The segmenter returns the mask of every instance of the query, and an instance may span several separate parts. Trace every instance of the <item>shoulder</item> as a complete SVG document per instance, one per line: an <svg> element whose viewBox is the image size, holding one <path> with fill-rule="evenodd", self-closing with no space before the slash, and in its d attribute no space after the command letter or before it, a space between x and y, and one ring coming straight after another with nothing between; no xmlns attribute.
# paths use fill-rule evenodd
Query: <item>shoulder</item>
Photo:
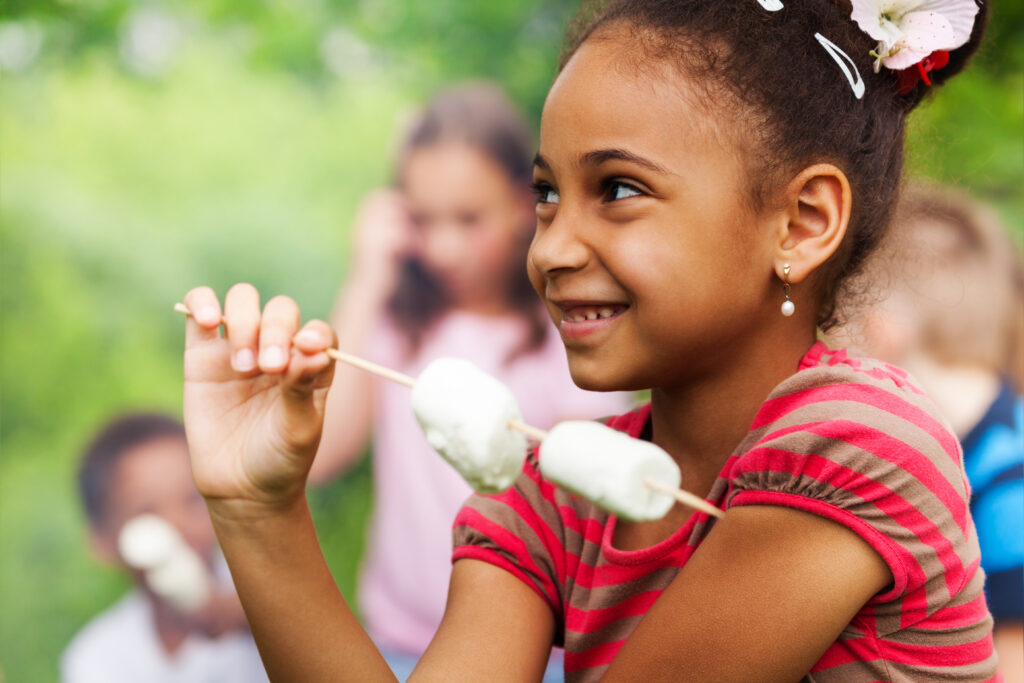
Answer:
<svg viewBox="0 0 1024 683"><path fill-rule="evenodd" d="M776 438L786 436L789 445L810 441L820 446L829 439L855 442L868 451L883 449L890 457L913 460L921 457L946 466L948 477L962 479L961 453L958 441L935 404L905 370L873 359L852 357L842 350L834 351L819 343L805 358L799 370L775 388L758 411L749 434L740 448L740 453L765 444Z"/></svg>
<svg viewBox="0 0 1024 683"><path fill-rule="evenodd" d="M968 477L976 494L1009 481L1024 478L1024 400L1005 382L999 393L982 418L963 439L964 459Z"/></svg>
<svg viewBox="0 0 1024 683"><path fill-rule="evenodd" d="M978 552L967 504L969 493L958 442L934 404L905 371L875 360L851 357L818 344L808 355L799 371L776 387L758 412L750 433L738 449L729 471L727 505L776 504L799 508L829 518L857 532L879 552L891 567L895 581L889 596L944 582L953 593L969 579Z"/></svg>
<svg viewBox="0 0 1024 683"><path fill-rule="evenodd" d="M88 622L73 638L61 656L62 679L66 681L83 681L102 680L111 662L130 651L134 659L143 656L148 649L147 636L151 632L148 610L144 600L138 593L132 591L117 603Z"/></svg>

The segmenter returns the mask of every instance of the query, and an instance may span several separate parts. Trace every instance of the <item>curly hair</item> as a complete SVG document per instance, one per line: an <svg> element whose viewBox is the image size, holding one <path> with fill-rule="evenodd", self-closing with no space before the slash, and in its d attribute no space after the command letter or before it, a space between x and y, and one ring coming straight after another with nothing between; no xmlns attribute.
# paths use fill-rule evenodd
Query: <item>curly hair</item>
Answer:
<svg viewBox="0 0 1024 683"><path fill-rule="evenodd" d="M628 30L638 46L636 65L668 63L703 86L707 106L737 122L754 137L747 170L750 181L750 198L755 207L763 207L780 183L814 162L830 162L842 170L850 182L854 203L845 240L815 276L824 293L817 323L825 330L837 323L836 300L842 284L858 271L866 256L877 246L889 223L899 194L906 115L933 90L920 82L905 94L898 93L897 74L885 68L874 74L871 52L876 42L851 20L851 6L847 0L791 0L778 12L763 11L753 0L601 0L585 3L569 29L559 66L560 72L585 40L599 40L616 30ZM934 88L961 70L976 50L988 19L988 3L981 4L969 42L950 53L949 64L930 75ZM866 86L864 97L855 98L846 79L813 35L822 34L852 58Z"/></svg>

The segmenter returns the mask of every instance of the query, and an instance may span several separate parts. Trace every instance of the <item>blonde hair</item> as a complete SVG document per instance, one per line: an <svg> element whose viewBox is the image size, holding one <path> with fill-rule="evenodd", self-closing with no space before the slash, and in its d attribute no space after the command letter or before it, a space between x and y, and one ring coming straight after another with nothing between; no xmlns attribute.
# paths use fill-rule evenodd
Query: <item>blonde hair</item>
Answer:
<svg viewBox="0 0 1024 683"><path fill-rule="evenodd" d="M882 297L902 302L901 313L918 333L920 349L944 365L972 366L1005 376L1014 383L1018 392L1024 389L1024 271L1020 247L991 209L953 188L917 182L905 188L896 210L893 225L881 248L866 267L861 279L862 288L889 287Z"/></svg>

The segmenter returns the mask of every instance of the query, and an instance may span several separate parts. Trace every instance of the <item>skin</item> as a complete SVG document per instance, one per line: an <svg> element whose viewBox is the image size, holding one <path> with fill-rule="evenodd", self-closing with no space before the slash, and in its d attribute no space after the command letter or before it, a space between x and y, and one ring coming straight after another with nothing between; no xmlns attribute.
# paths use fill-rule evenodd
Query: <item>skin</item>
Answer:
<svg viewBox="0 0 1024 683"><path fill-rule="evenodd" d="M109 495L102 518L94 522L90 532L90 541L93 549L102 560L113 565L124 566L117 551L117 537L125 523L141 514L156 514L171 524L194 551L210 565L216 548L216 539L203 499L192 480L186 441L176 437L162 437L141 444L124 453L114 469ZM166 603L148 588L141 572L130 570L135 582L152 607L157 631L165 652L171 655L181 646L190 633L200 632L209 637L215 637L229 631L247 627L238 597L232 592L214 592L206 604L195 612L184 614Z"/></svg>
<svg viewBox="0 0 1024 683"><path fill-rule="evenodd" d="M532 221L533 197L513 183L504 169L477 149L459 142L441 143L413 150L402 166L401 190L379 190L368 195L358 213L354 228L354 254L350 276L342 289L331 318L339 334L340 348L364 355L374 327L384 313L388 299L397 284L403 257L416 256L445 288L454 309L485 315L508 315L510 311L505 300L505 278L511 268L510 255L519 253L524 227ZM314 483L328 482L353 466L362 455L371 432L373 379L362 370L339 366L327 406L327 420L319 452L310 475Z"/></svg>
<svg viewBox="0 0 1024 683"><path fill-rule="evenodd" d="M728 121L692 104L685 78L653 68L641 74L623 65L636 47L623 35L607 33L584 44L558 78L546 102L541 129L538 226L530 257L530 276L564 337L573 378L584 388L652 388L654 440L680 462L685 489L704 494L771 387L792 373L814 338L816 301L812 272L837 248L850 217L850 189L845 177L836 167L820 163L796 173L761 213L745 208L745 181L729 138ZM302 488L317 446L332 366L322 350L335 342L330 326L315 320L300 329L298 309L290 299L273 298L261 312L256 290L240 284L226 296L229 337L218 336L219 302L210 289L194 289L185 300L196 316L187 322L185 407L196 480L204 494L268 670L274 680L390 680L390 673L333 584L318 546ZM607 673L607 680L786 681L803 676L865 603L892 580L884 561L854 533L827 520L782 507L754 506L729 510L639 625ZM539 680L554 629L551 612L537 595L507 572L473 560L455 562L446 617L414 676L416 680ZM670 535L690 514L679 507L662 521L619 525L614 542L620 548L643 548ZM259 347L267 363L242 378L226 362L236 338ZM791 319L780 316L782 263L789 263L797 312ZM581 306L612 307L618 314L608 320L569 324ZM288 353L263 353L275 345Z"/></svg>

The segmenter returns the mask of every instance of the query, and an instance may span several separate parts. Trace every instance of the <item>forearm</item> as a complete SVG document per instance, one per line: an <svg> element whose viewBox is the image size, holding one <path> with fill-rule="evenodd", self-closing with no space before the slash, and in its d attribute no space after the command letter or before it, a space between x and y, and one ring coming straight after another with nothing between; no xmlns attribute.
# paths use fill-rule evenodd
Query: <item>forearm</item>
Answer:
<svg viewBox="0 0 1024 683"><path fill-rule="evenodd" d="M335 584L321 552L310 512L304 496L290 505L271 513L254 508L251 514L241 514L214 500L208 503L214 526L268 675L272 681L367 681L394 680L389 668L349 608Z"/></svg>

